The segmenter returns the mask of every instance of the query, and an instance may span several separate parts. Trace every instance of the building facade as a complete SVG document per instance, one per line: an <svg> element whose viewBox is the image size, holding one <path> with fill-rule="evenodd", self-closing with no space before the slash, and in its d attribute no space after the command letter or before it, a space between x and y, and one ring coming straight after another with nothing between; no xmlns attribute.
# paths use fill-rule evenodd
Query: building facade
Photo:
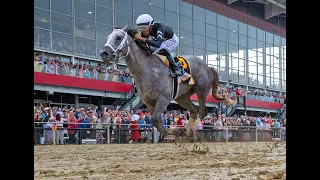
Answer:
<svg viewBox="0 0 320 180"><path fill-rule="evenodd" d="M90 60L92 65L99 62L99 52L105 43L107 36L114 27L134 26L136 18L141 14L148 13L157 21L171 26L180 39L180 44L175 54L193 54L199 57L209 65L215 67L219 73L221 81L252 87L265 88L278 92L285 92L286 88L286 38L282 35L272 33L247 24L239 20L234 19L212 11L183 0L34 0L34 49L39 52L46 52L54 54L61 55L74 62Z"/></svg>

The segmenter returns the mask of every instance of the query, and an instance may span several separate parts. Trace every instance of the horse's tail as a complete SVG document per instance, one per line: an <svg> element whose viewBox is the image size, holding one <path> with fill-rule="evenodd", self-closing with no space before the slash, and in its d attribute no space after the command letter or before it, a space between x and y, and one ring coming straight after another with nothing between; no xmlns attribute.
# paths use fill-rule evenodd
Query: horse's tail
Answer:
<svg viewBox="0 0 320 180"><path fill-rule="evenodd" d="M219 76L216 70L212 67L210 67L211 70L213 74L212 90L212 95L216 100L220 100L227 103L229 105L233 103L232 100L228 99L227 97L223 97L218 94L219 86Z"/></svg>

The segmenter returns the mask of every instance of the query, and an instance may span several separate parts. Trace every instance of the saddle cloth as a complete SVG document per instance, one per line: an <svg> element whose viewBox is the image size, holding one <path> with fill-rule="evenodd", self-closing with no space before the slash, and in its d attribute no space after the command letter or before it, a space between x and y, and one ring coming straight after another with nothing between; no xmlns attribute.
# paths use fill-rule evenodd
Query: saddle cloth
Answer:
<svg viewBox="0 0 320 180"><path fill-rule="evenodd" d="M179 83L183 81L184 82L189 82L187 83L191 85L195 84L193 79L192 76L192 71L188 61L184 58L181 56L175 56L174 59L176 62L180 62L184 71L183 75L182 75L178 77L179 81ZM161 55L157 53L152 53L159 59L169 68L169 62L166 56Z"/></svg>

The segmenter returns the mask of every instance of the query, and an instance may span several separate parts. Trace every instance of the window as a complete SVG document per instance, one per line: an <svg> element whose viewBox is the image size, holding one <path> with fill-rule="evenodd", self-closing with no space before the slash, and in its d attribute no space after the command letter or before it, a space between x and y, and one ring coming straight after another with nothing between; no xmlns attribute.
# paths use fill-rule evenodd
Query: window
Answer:
<svg viewBox="0 0 320 180"><path fill-rule="evenodd" d="M193 6L193 19L200 21L204 21L205 19L205 10L202 8L198 6L194 5Z"/></svg>
<svg viewBox="0 0 320 180"><path fill-rule="evenodd" d="M266 65L266 76L271 76L271 70L270 72L271 68L270 70L271 67L268 65Z"/></svg>
<svg viewBox="0 0 320 180"><path fill-rule="evenodd" d="M182 15L192 18L192 4L188 3L184 1L180 1L179 4L180 2L180 15Z"/></svg>
<svg viewBox="0 0 320 180"><path fill-rule="evenodd" d="M238 33L238 21L234 20L235 19L228 18L228 30L235 33Z"/></svg>
<svg viewBox="0 0 320 180"><path fill-rule="evenodd" d="M46 48L46 49L50 49L50 42L51 36L49 31L47 30L45 30L39 29L39 47Z"/></svg>
<svg viewBox="0 0 320 180"><path fill-rule="evenodd" d="M227 29L227 20L226 16L225 16L218 14L217 17L217 26L222 28Z"/></svg>
<svg viewBox="0 0 320 180"><path fill-rule="evenodd" d="M198 57L203 60L204 58L204 54L205 56L204 52L205 54L204 50L196 48L194 48L194 55Z"/></svg>
<svg viewBox="0 0 320 180"><path fill-rule="evenodd" d="M37 27L38 27L46 29L50 29L50 15L49 11L43 10L36 8L34 8L34 26Z"/></svg>
<svg viewBox="0 0 320 180"><path fill-rule="evenodd" d="M186 17L180 16L180 29L187 30L187 31L192 32L192 19Z"/></svg>
<svg viewBox="0 0 320 180"><path fill-rule="evenodd" d="M216 25L216 13L213 12L209 10L206 10L206 23L213 25Z"/></svg>
<svg viewBox="0 0 320 180"><path fill-rule="evenodd" d="M158 8L164 9L164 0L150 0L150 4L153 6L160 7Z"/></svg>
<svg viewBox="0 0 320 180"><path fill-rule="evenodd" d="M149 12L149 8L148 4L145 4L137 1L133 1L133 14L136 18L137 17L142 14L148 14Z"/></svg>
<svg viewBox="0 0 320 180"><path fill-rule="evenodd" d="M257 66L258 64L258 74L263 75L263 64L259 64L258 62Z"/></svg>
<svg viewBox="0 0 320 180"><path fill-rule="evenodd" d="M178 16L177 14L166 11L165 14L165 24L173 28L178 28Z"/></svg>
<svg viewBox="0 0 320 180"><path fill-rule="evenodd" d="M273 57L274 61L274 67L279 68L280 68L280 62L278 57Z"/></svg>
<svg viewBox="0 0 320 180"><path fill-rule="evenodd" d="M95 9L93 4L91 4L81 1L77 0L73 2L75 2L75 16L81 18L93 21L95 20Z"/></svg>
<svg viewBox="0 0 320 180"><path fill-rule="evenodd" d="M270 65L271 67L271 56L270 55L266 55L266 65Z"/></svg>
<svg viewBox="0 0 320 180"><path fill-rule="evenodd" d="M57 14L52 12L51 14L52 28L53 31L64 32L62 33L72 34L73 32L73 28L72 30L73 24L73 22L72 17L66 16L65 15Z"/></svg>
<svg viewBox="0 0 320 180"><path fill-rule="evenodd" d="M39 34L38 36L39 32L39 29L38 28L34 28L34 46L39 46Z"/></svg>
<svg viewBox="0 0 320 180"><path fill-rule="evenodd" d="M248 25L248 36L252 38L256 39L256 33L257 31L255 27Z"/></svg>
<svg viewBox="0 0 320 180"><path fill-rule="evenodd" d="M51 10L57 12L69 15L72 15L72 0L51 0Z"/></svg>
<svg viewBox="0 0 320 180"><path fill-rule="evenodd" d="M112 0L96 0L96 4L102 6L107 7L111 9L112 9Z"/></svg>
<svg viewBox="0 0 320 180"><path fill-rule="evenodd" d="M258 63L259 63L263 64L263 53L258 52Z"/></svg>
<svg viewBox="0 0 320 180"><path fill-rule="evenodd" d="M126 26L127 24L129 27L132 26L132 18L134 18L130 15L118 12L116 12L116 26L122 28Z"/></svg>
<svg viewBox="0 0 320 180"><path fill-rule="evenodd" d="M280 37L276 35L274 35L274 46L280 46L281 42L280 44Z"/></svg>
<svg viewBox="0 0 320 180"><path fill-rule="evenodd" d="M193 55L193 48L189 46L183 45L181 43L180 48L180 54L185 55Z"/></svg>
<svg viewBox="0 0 320 180"><path fill-rule="evenodd" d="M273 47L274 52L274 56L279 57L280 57L279 50L280 52L279 47L275 47L277 46Z"/></svg>
<svg viewBox="0 0 320 180"><path fill-rule="evenodd" d="M50 5L49 4L49 0L34 0L34 6L37 7L44 9L50 10L49 9Z"/></svg>
<svg viewBox="0 0 320 180"><path fill-rule="evenodd" d="M253 50L248 50L248 55L249 61L257 62L257 52Z"/></svg>
<svg viewBox="0 0 320 180"><path fill-rule="evenodd" d="M226 42L218 41L218 53L227 53L227 43Z"/></svg>
<svg viewBox="0 0 320 180"><path fill-rule="evenodd" d="M257 42L257 51L262 52L263 52L264 44L264 42L258 41Z"/></svg>
<svg viewBox="0 0 320 180"><path fill-rule="evenodd" d="M102 41L106 43L107 39L107 36L111 33L113 28L112 27L99 24L96 24L96 37L98 41Z"/></svg>
<svg viewBox="0 0 320 180"><path fill-rule="evenodd" d="M240 68L239 67L239 63L238 58L233 57L229 57L231 60L231 62L229 66L231 65L231 68L236 69Z"/></svg>
<svg viewBox="0 0 320 180"><path fill-rule="evenodd" d="M97 14L96 18L96 22L112 26L113 24L113 14L112 10L107 9L102 7L97 6L96 8Z"/></svg>
<svg viewBox="0 0 320 180"><path fill-rule="evenodd" d="M63 33L52 32L52 49L61 52L66 52L71 53L72 51L72 39L73 39L71 35L61 34Z"/></svg>
<svg viewBox="0 0 320 180"><path fill-rule="evenodd" d="M264 87L264 85L263 76L259 75L258 76L258 86L263 87Z"/></svg>
<svg viewBox="0 0 320 180"><path fill-rule="evenodd" d="M230 44L229 45L229 54L233 57L238 57L238 51L239 53L238 49L238 46L237 46Z"/></svg>
<svg viewBox="0 0 320 180"><path fill-rule="evenodd" d="M216 69L218 65L217 54L216 53L210 52L207 51L206 53L208 64L209 65L211 65L215 67Z"/></svg>
<svg viewBox="0 0 320 180"><path fill-rule="evenodd" d="M95 39L95 24L93 22L85 21L87 20L76 19L75 22L75 35L79 37L89 38L91 39Z"/></svg>
<svg viewBox="0 0 320 180"><path fill-rule="evenodd" d="M249 68L249 73L257 74L257 63L249 61L248 60Z"/></svg>
<svg viewBox="0 0 320 180"><path fill-rule="evenodd" d="M227 31L225 29L219 28L218 29L218 40L221 40L227 42Z"/></svg>
<svg viewBox="0 0 320 180"><path fill-rule="evenodd" d="M150 6L150 14L154 19L155 21L160 22L164 22L164 10L156 7Z"/></svg>
<svg viewBox="0 0 320 180"><path fill-rule="evenodd" d="M226 67L226 56L221 54L219 56L218 54L218 59L220 67Z"/></svg>
<svg viewBox="0 0 320 180"><path fill-rule="evenodd" d="M247 33L247 24L245 24L241 22L239 22L239 33L245 35L246 37Z"/></svg>
<svg viewBox="0 0 320 180"><path fill-rule="evenodd" d="M239 67L238 65L239 70L245 72L245 60L241 59L239 59Z"/></svg>
<svg viewBox="0 0 320 180"><path fill-rule="evenodd" d="M236 32L228 31L229 37L229 43L231 43L235 45L238 45L238 34Z"/></svg>
<svg viewBox="0 0 320 180"><path fill-rule="evenodd" d="M248 45L249 49L253 49L256 50L256 39L248 38L249 42Z"/></svg>
<svg viewBox="0 0 320 180"><path fill-rule="evenodd" d="M215 38L216 40L217 32L216 27L208 24L206 24L206 36L211 38Z"/></svg>
<svg viewBox="0 0 320 180"><path fill-rule="evenodd" d="M195 20L193 20L193 33L196 33L204 36L205 34L205 23Z"/></svg>
<svg viewBox="0 0 320 180"><path fill-rule="evenodd" d="M128 14L132 14L132 0L118 0L114 1L115 3L115 7L116 11L119 11L124 12Z"/></svg>
<svg viewBox="0 0 320 180"><path fill-rule="evenodd" d="M177 0L165 0L165 9L168 11L177 13Z"/></svg>
<svg viewBox="0 0 320 180"><path fill-rule="evenodd" d="M193 39L194 47L200 48L201 49L205 49L205 38L206 37L195 34L193 34Z"/></svg>
<svg viewBox="0 0 320 180"><path fill-rule="evenodd" d="M265 41L265 31L262 30L257 28L257 39L261 41Z"/></svg>
<svg viewBox="0 0 320 180"><path fill-rule="evenodd" d="M188 45L189 46L193 46L193 42L192 33L186 31L180 30L180 44Z"/></svg>
<svg viewBox="0 0 320 180"><path fill-rule="evenodd" d="M268 32L266 32L266 42L270 44L273 44L273 34L272 34Z"/></svg>
<svg viewBox="0 0 320 180"><path fill-rule="evenodd" d="M242 35L239 35L239 46L246 48L247 46L247 37Z"/></svg>
<svg viewBox="0 0 320 180"><path fill-rule="evenodd" d="M206 40L206 50L216 53L218 52L217 49L218 45L217 47L217 40L213 39L207 37Z"/></svg>
<svg viewBox="0 0 320 180"><path fill-rule="evenodd" d="M87 56L91 56L95 57L96 55L96 49L95 42L94 40L90 40L82 38L76 37L75 40L75 50L76 54L87 55Z"/></svg>

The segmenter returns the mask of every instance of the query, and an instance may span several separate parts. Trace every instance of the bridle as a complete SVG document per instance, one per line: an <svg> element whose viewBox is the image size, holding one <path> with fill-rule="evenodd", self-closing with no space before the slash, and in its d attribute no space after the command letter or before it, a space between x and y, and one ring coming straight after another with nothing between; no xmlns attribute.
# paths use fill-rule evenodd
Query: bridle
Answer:
<svg viewBox="0 0 320 180"><path fill-rule="evenodd" d="M128 39L128 35L126 31L125 33L122 29L114 29L114 31L121 31L124 35L124 37L118 47L115 49L108 43L110 42L109 39L105 45L106 46L110 47L113 51L115 53L111 54L116 56L115 57L117 63L120 58L126 58L128 55L130 51L129 43ZM125 44L128 48L127 52L125 56L122 55L124 48L125 50ZM117 54L118 51L122 52L119 54Z"/></svg>

